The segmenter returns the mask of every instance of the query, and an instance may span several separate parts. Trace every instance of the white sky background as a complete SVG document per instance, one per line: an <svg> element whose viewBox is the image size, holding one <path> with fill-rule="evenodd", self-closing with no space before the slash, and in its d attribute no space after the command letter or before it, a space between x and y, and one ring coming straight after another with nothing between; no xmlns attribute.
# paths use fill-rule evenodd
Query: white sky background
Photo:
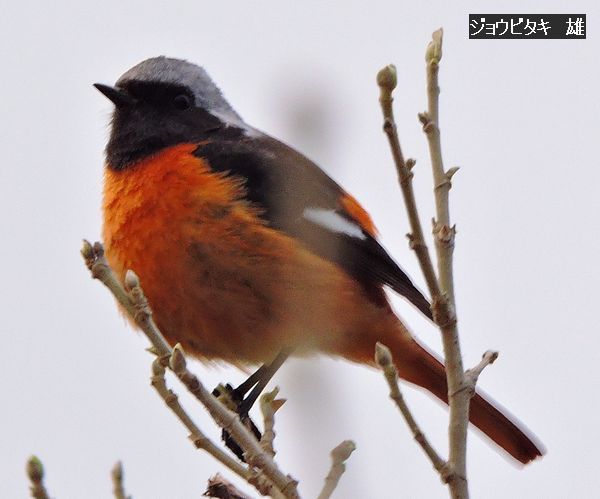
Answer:
<svg viewBox="0 0 600 499"><path fill-rule="evenodd" d="M199 497L209 476L221 467L191 446L184 429L149 387L150 361L145 340L123 323L108 292L90 278L78 254L81 238L99 238L102 165L110 103L90 86L95 82L113 83L126 69L145 58L162 54L189 59L206 67L235 108L250 123L296 146L315 160L366 205L379 227L386 247L421 286L423 281L404 236L408 229L387 143L382 132L375 73L386 63L396 62L399 75L396 110L405 155L418 158L415 185L424 221L431 217L431 182L425 139L415 115L425 109L424 48L434 28L445 27L441 82L441 129L446 166L461 165L451 197L452 217L457 224L456 285L465 363L472 366L487 348L499 349L501 358L481 377L481 386L526 423L548 447L548 456L524 469L515 468L473 431L469 440L469 471L473 497L591 497L597 494L600 342L597 319L600 240L598 230L600 176L597 149L599 128L597 2L432 2L194 2L105 2L4 2L0 19L0 137L3 152L0 180L2 356L0 371L0 498L26 498L25 460L34 452L46 463L48 489L56 499L110 497L109 470L118 458L124 462L128 492L138 499ZM275 379L289 401L277 416L277 458L283 469L298 478L303 497L315 497L329 466L328 451L343 439L352 438L358 443L336 497L342 498L443 498L446 492L389 400L380 373L336 360L315 359L290 362ZM587 13L590 27L586 41L467 40L468 12ZM444 452L446 411L429 397L407 387L404 392L435 446ZM437 331L396 297L394 304L420 338L439 352ZM241 382L242 373L193 365L210 388L220 381ZM203 428L212 428L206 416L189 404Z"/></svg>

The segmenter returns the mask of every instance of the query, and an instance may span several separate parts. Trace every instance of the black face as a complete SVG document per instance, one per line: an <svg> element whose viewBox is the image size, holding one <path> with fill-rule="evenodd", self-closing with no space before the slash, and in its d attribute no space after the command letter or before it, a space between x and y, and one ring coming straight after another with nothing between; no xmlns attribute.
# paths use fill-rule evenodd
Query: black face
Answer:
<svg viewBox="0 0 600 499"><path fill-rule="evenodd" d="M108 165L113 169L121 170L167 147L182 143L206 140L213 134L227 127L222 121L205 110L195 106L193 94L185 87L172 84L136 81L128 81L115 91L115 97L121 94L121 98L114 98L106 94L116 105L113 117L111 135L106 149Z"/></svg>

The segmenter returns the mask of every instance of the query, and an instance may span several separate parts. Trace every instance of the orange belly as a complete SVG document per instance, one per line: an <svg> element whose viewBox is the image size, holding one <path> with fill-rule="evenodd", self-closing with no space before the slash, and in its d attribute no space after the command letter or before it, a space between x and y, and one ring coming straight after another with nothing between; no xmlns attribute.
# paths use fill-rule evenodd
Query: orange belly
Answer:
<svg viewBox="0 0 600 499"><path fill-rule="evenodd" d="M107 170L105 176L103 237L108 261L122 279L127 269L133 269L139 276L159 327L170 343L180 342L187 351L202 359L222 359L236 364L269 361L285 346L295 347L301 352L320 350L343 355L345 350L358 347L361 337L385 316L387 322L396 320L388 311L369 302L362 288L335 265L313 254L289 237L264 225L256 211L243 200L243 188L222 175L213 173L203 161L190 154L197 145L186 144L170 148L149 159L123 171Z"/></svg>

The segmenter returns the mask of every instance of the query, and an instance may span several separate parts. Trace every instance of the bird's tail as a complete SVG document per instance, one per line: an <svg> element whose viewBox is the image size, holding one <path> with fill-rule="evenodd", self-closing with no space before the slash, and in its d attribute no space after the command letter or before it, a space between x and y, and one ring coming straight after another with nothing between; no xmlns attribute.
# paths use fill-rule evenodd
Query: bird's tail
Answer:
<svg viewBox="0 0 600 499"><path fill-rule="evenodd" d="M470 422L519 462L526 464L540 456L544 453L543 446L535 441L535 437L529 433L527 429L506 411L497 406L489 397L478 389L470 404ZM446 375L444 365L408 334L406 330L399 331L396 329L395 334L384 337L379 340L391 350L394 361L400 377L408 381L426 389L446 403L448 402ZM363 348L363 358L359 358L355 355L346 356L352 360L364 363L373 363L374 344L367 348Z"/></svg>

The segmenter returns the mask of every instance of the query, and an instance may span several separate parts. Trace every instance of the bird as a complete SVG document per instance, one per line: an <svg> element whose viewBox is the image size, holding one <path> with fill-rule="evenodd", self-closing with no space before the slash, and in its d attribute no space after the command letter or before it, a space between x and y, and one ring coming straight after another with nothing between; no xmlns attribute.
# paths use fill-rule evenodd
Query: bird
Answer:
<svg viewBox="0 0 600 499"><path fill-rule="evenodd" d="M157 323L168 342L181 344L187 353L205 362L225 362L242 368L262 366L236 390L248 407L289 355L307 356L321 354L373 366L375 346L379 341L390 348L399 377L424 389L447 404L448 399L445 366L417 340L391 306L385 289L392 289L432 321L431 304L379 242L374 221L360 203L312 161L293 148L245 123L202 67L184 60L162 56L146 59L125 72L113 85L93 84L114 106L105 155L102 234L107 261L122 281L128 268L138 275ZM525 464L543 455L543 448L524 426L478 390L470 404L470 422L518 462Z"/></svg>

